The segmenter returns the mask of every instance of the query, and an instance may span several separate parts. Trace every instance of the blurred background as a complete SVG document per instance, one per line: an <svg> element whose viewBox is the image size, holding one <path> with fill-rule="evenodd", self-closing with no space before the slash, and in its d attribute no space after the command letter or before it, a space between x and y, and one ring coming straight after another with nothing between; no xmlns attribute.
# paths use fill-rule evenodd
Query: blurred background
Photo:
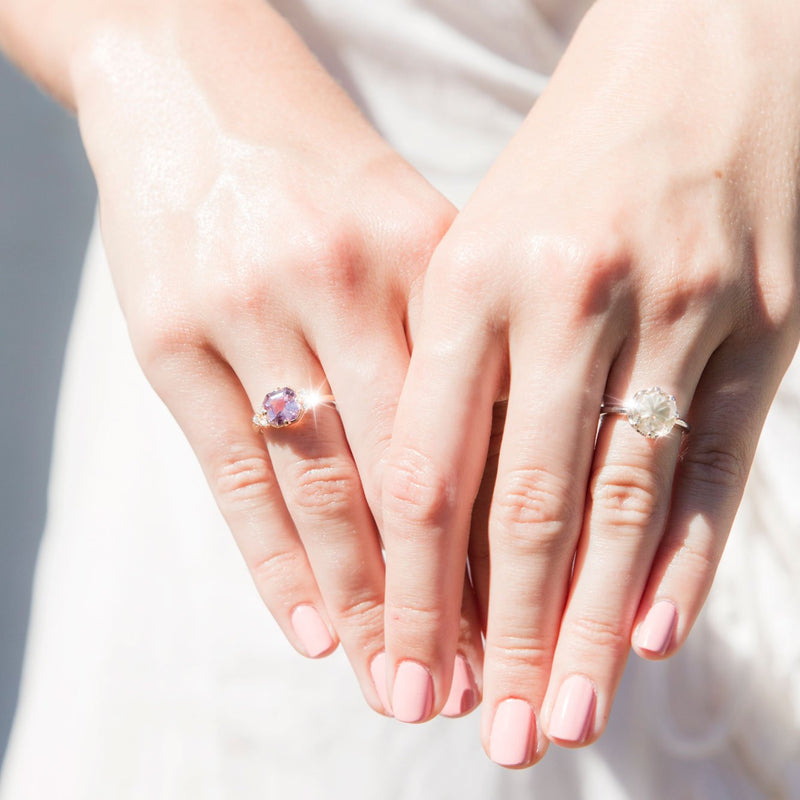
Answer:
<svg viewBox="0 0 800 800"><path fill-rule="evenodd" d="M75 120L33 86L0 56L0 759L4 753L16 701L27 626L34 564L46 513L46 495L54 417L63 356L85 248L94 211L95 186L81 146Z"/></svg>

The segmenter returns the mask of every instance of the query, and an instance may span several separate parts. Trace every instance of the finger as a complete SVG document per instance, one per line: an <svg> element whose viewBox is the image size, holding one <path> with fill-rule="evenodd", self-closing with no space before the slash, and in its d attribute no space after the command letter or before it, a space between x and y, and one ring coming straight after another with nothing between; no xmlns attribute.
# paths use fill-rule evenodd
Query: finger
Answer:
<svg viewBox="0 0 800 800"><path fill-rule="evenodd" d="M446 322L454 316L438 312L423 324L400 401L393 438L384 475L383 500L383 528L387 560L386 597L386 640L394 716L409 723L426 720L441 708L448 694L458 633L470 514L483 470L490 433L492 407L499 382L499 359L491 332L464 324L463 314L456 315L458 325L450 329Z"/></svg>
<svg viewBox="0 0 800 800"><path fill-rule="evenodd" d="M456 654L453 665L452 678L446 701L441 711L442 716L454 718L466 715L480 704L482 692L482 674L483 652L478 616L477 602L471 585L465 576L464 590L462 601L461 621ZM374 683L386 708L392 710L389 695L391 678L385 652L381 652L371 663L371 672Z"/></svg>
<svg viewBox="0 0 800 800"><path fill-rule="evenodd" d="M336 639L308 559L286 508L262 436L253 430L251 406L247 395L230 367L210 351L194 351L149 365L148 373L150 380L177 420L197 456L218 505L231 530L260 595L292 645L301 653L310 657L324 656L336 647Z"/></svg>
<svg viewBox="0 0 800 800"><path fill-rule="evenodd" d="M545 694L576 543L580 531L586 484L602 393L601 372L591 366L601 360L589 345L555 336L558 351L543 346L543 331L531 330L511 340L511 357L513 365L506 423L489 524L491 575L484 678L484 706L482 737L485 749L492 760L507 767L524 767L543 757L547 744L541 730L540 707Z"/></svg>
<svg viewBox="0 0 800 800"><path fill-rule="evenodd" d="M465 579L461 631L450 693L441 714L445 716L460 716L479 704L483 661L482 632L485 632L488 606L490 563L488 536L488 520L506 412L506 402L494 404L493 421L484 472L472 512L468 549L469 557L467 575ZM475 679L475 689L467 684L467 678L471 673ZM465 658L465 664L459 663L462 652L472 654ZM469 707L468 701L474 697L476 701ZM461 714L454 713L457 706L461 710ZM461 699L455 702L460 693Z"/></svg>
<svg viewBox="0 0 800 800"><path fill-rule="evenodd" d="M383 320L371 320L359 315L358 326L350 329L338 323L339 336L333 337L322 332L313 336L313 347L325 369L326 375L336 401L347 442L359 475L363 493L373 520L369 527L380 523L380 488L383 465L390 440L398 400L410 356L399 313L398 322L394 329ZM377 654L368 658L371 678L386 713L391 713L386 654L382 645ZM381 618L378 623L383 626L382 611L384 571L381 562ZM371 327L375 334L365 340L364 330ZM372 534L376 541L380 542L380 532L376 528Z"/></svg>
<svg viewBox="0 0 800 800"><path fill-rule="evenodd" d="M632 428L627 419L617 416L605 418L598 435L583 529L575 563L570 596L563 616L543 713L548 737L566 746L589 744L601 734L629 651L631 627L665 524L681 437L678 427L662 438L648 438ZM652 387L654 382L650 365L664 362L657 356L658 348L640 347L634 366L633 347L620 356L609 382L608 393L612 396L632 396L639 387ZM708 354L702 352L660 374L684 408L687 406Z"/></svg>
<svg viewBox="0 0 800 800"><path fill-rule="evenodd" d="M461 618L451 681L446 700L440 712L442 716L453 718L464 716L473 710L480 704L482 692L482 675L483 651L478 602L468 576L465 572L461 611Z"/></svg>
<svg viewBox="0 0 800 800"><path fill-rule="evenodd" d="M391 438L398 402L405 378L410 355L400 312L392 324L383 312L382 318L372 318L367 311L351 324L337 324L338 336L331 336L324 331L315 332L312 345L335 397L350 451L358 469L363 491L374 519L379 523L381 510L380 501L382 471ZM365 336L364 330L371 330L371 336Z"/></svg>
<svg viewBox="0 0 800 800"><path fill-rule="evenodd" d="M683 644L700 611L709 591L740 501L770 400L777 389L778 377L768 365L780 360L766 357L763 346L750 352L723 346L712 356L695 393L691 411L692 429L686 439L677 468L671 508L665 534L659 547L637 616L632 643L638 654L646 658L659 658L671 655Z"/></svg>
<svg viewBox="0 0 800 800"><path fill-rule="evenodd" d="M380 515L380 482L393 428L399 396L404 382L410 355L400 314L394 327L383 318L372 320L374 335L364 338L364 327L370 325L370 317L359 319L358 328L344 329L338 337L315 336L318 354L336 398L347 440L359 473L369 507L375 517ZM480 621L472 587L465 576L457 650L453 665L453 675L447 699L441 711L443 716L458 717L467 713L479 704L483 655ZM383 672L376 679L386 682L387 677ZM388 695L388 682L384 692Z"/></svg>
<svg viewBox="0 0 800 800"><path fill-rule="evenodd" d="M349 450L339 414L331 406L323 404L309 410L297 424L266 430L266 444L286 506L305 549L329 616L368 699L379 710L385 710L372 679L370 664L383 650L383 599L384 569L378 536L362 490L358 471ZM314 390L327 395L328 389L321 368L304 343L300 341L281 347L281 365L271 353L259 357L243 353L234 360L251 396L262 396L280 382L297 392ZM282 403L286 395L278 393L273 402Z"/></svg>
<svg viewBox="0 0 800 800"><path fill-rule="evenodd" d="M492 498L494 491L507 410L507 401L494 403L492 427L484 471L472 511L468 551L469 557L469 575L475 594L482 631L485 633L488 616L490 577L489 521Z"/></svg>

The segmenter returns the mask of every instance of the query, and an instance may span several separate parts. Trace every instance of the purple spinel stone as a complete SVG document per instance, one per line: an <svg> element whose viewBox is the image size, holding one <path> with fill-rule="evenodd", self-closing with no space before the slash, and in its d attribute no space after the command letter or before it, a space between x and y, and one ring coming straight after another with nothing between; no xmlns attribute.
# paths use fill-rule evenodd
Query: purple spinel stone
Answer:
<svg viewBox="0 0 800 800"><path fill-rule="evenodd" d="M265 398L262 405L266 413L266 419L268 424L273 427L283 427L298 421L304 412L303 404L295 391L287 387L283 387L270 392Z"/></svg>

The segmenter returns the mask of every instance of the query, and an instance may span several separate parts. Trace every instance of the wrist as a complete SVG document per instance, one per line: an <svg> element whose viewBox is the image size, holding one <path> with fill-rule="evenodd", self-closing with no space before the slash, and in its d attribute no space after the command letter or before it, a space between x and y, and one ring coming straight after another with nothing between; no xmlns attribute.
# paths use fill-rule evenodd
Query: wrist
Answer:
<svg viewBox="0 0 800 800"><path fill-rule="evenodd" d="M615 29L638 23L643 24L655 34L667 28L679 32L681 41L693 41L712 45L718 44L731 37L738 41L748 39L754 46L764 48L766 54L773 53L776 49L793 55L799 53L796 43L800 33L800 4L783 0L653 0L647 3L633 5L626 0L596 0L586 16L602 18Z"/></svg>
<svg viewBox="0 0 800 800"><path fill-rule="evenodd" d="M121 157L144 153L169 141L182 141L181 149L201 143L210 158L233 141L249 146L269 147L276 153L301 151L330 170L384 157L390 150L333 79L329 77L287 22L261 0L196 1L176 0L145 16L137 14L128 19L119 15L96 22L71 54L71 84L84 142L92 166L116 165Z"/></svg>
<svg viewBox="0 0 800 800"><path fill-rule="evenodd" d="M110 25L125 26L137 21L144 22L146 18L164 14L180 0L162 0L157 3L138 4L133 0L116 0L104 3L97 0L6 0L0 7L0 45L10 59L45 91L71 110L75 110L76 104L72 82L72 65L98 30Z"/></svg>
<svg viewBox="0 0 800 800"><path fill-rule="evenodd" d="M234 0L223 5L209 0L160 0L154 3L119 2L98 9L77 26L66 50L66 71L69 77L69 103L79 114L88 107L97 105L98 96L107 100L133 83L143 87L149 80L164 77L184 64L184 55L181 51L187 40L200 33L209 48L213 45L212 35L225 28L224 18L244 8L261 5L260 0Z"/></svg>

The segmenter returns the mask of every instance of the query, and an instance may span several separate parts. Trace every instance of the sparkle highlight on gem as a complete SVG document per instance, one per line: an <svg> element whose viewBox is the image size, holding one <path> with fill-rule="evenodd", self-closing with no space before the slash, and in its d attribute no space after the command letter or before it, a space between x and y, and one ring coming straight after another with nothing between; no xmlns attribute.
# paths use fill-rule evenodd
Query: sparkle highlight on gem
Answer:
<svg viewBox="0 0 800 800"><path fill-rule="evenodd" d="M674 396L668 394L658 387L637 391L627 409L627 418L632 427L641 434L649 438L658 438L668 435L674 427L678 419L677 403Z"/></svg>

